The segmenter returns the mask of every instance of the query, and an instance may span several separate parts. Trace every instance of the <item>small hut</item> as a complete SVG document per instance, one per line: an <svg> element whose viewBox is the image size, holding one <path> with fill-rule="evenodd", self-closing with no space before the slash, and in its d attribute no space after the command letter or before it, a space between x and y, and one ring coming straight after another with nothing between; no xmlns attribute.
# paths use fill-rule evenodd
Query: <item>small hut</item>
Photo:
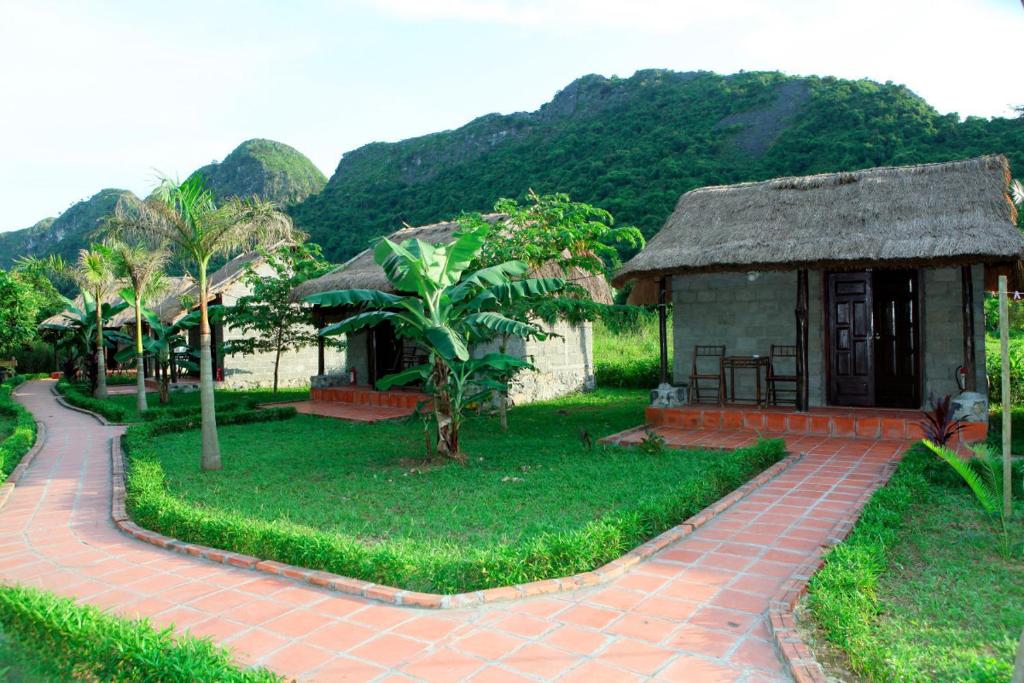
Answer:
<svg viewBox="0 0 1024 683"><path fill-rule="evenodd" d="M511 339L504 352L530 361L538 371L520 373L510 387L509 399L518 404L551 398L594 387L593 336L591 323L573 325L561 321L544 327L554 335L543 341ZM358 384L372 387L382 377L425 360L425 354L410 341L398 338L390 324L385 323L346 336L347 367L353 370ZM323 292L350 289L368 289L394 291L382 268L374 260L372 250L366 250L330 273L302 284L293 291L297 299ZM600 303L611 303L611 291L604 277L577 270L566 276L558 264L548 263L531 273L530 277L561 277L582 287L590 298ZM450 221L416 227L407 227L388 236L394 243L415 238L434 244L452 241L458 222ZM344 308L325 308L316 306L313 313L319 327L341 320L353 312ZM327 386L350 383L349 377L329 377L322 363L314 385ZM478 356L498 350L498 341L476 346L471 352ZM484 217L493 222L500 222L502 215L491 214Z"/></svg>
<svg viewBox="0 0 1024 683"><path fill-rule="evenodd" d="M759 360L769 358L773 346L793 349L795 366L783 374L795 377L795 407L856 406L917 409L927 404L929 397L986 391L982 294L986 269L1017 262L1024 251L1024 238L1014 224L1014 208L1007 194L1010 177L1007 158L995 155L959 161L824 174L698 189L683 194L660 232L615 275L616 286L634 282L634 303L653 303L658 293L673 305L674 364L670 372L663 352L663 382L687 386L691 376L715 371L693 372L695 347L726 347L724 355L760 373ZM753 396L755 372L741 372L735 382L738 395ZM982 420L984 411L975 404L975 414Z"/></svg>

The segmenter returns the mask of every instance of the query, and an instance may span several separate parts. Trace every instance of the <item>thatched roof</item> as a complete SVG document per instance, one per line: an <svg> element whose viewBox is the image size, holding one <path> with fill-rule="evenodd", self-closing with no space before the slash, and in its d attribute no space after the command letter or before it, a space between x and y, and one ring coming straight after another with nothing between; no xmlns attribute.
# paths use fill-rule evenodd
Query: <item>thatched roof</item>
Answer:
<svg viewBox="0 0 1024 683"><path fill-rule="evenodd" d="M220 295L245 274L246 267L260 261L264 258L259 251L252 251L242 253L232 258L223 266L208 276L209 301ZM183 300L189 302L191 307L198 306L199 302L199 292L198 285L190 276L187 287L171 296L166 297L155 310L160 319L166 323L171 323L188 313L190 309L183 305ZM269 247L270 252L278 248L285 242L281 242Z"/></svg>
<svg viewBox="0 0 1024 683"><path fill-rule="evenodd" d="M761 182L702 188L685 193L659 233L615 275L615 284L684 272L811 268L851 268L886 265L912 266L1014 261L1024 253L1024 238L1014 225L1015 213L1007 193L1010 176L1006 157L994 155L959 161L784 178Z"/></svg>
<svg viewBox="0 0 1024 683"><path fill-rule="evenodd" d="M64 315L65 311L61 311L45 319L39 323L38 328L71 328L71 320ZM115 293L107 297L103 303L109 305L115 305L122 301L120 295ZM84 310L84 297L79 293L72 301L73 305L80 310ZM111 329L115 327L112 320L107 323L106 329ZM121 314L118 314L114 319L120 318Z"/></svg>
<svg viewBox="0 0 1024 683"><path fill-rule="evenodd" d="M301 284L293 290L293 297L300 300L304 297L323 292L350 289L372 289L384 291L394 291L383 270L374 260L372 249L368 249L327 274ZM592 274L577 268L567 276L556 262L545 264L531 273L530 277L559 277L582 287L595 302L608 304L612 303L611 289L603 276ZM455 220L417 227L406 227L388 236L391 241L398 242L410 239L419 239L432 244L451 241L459 225ZM496 223L504 217L500 214L488 214L483 218Z"/></svg>
<svg viewBox="0 0 1024 683"><path fill-rule="evenodd" d="M187 290L194 286L194 280L187 274L182 276L165 276L166 287L160 299L154 304L148 306L157 316L161 321L166 321L165 311L180 306L180 299ZM134 324L134 311L130 307L111 320L111 325L117 327Z"/></svg>

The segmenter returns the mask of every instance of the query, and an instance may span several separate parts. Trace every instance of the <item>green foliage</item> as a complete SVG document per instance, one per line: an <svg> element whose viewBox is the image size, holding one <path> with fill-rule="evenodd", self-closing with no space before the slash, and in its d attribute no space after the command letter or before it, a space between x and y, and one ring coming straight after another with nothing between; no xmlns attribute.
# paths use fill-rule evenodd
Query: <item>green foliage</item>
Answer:
<svg viewBox="0 0 1024 683"><path fill-rule="evenodd" d="M1024 405L1024 333L1019 332L1010 335L1009 344L1010 374L1010 389L1011 405ZM998 335L987 334L985 343L986 355L986 368L989 384L989 393L990 401L998 404L1001 400L1001 349Z"/></svg>
<svg viewBox="0 0 1024 683"><path fill-rule="evenodd" d="M493 418L471 418L466 437L474 452L485 454L469 469L454 463L408 461L422 441L416 421L360 425L303 416L281 424L222 429L225 469L212 477L186 465L199 440L194 433L168 434L154 439L146 427L131 427L123 439L128 456L128 501L131 517L140 525L185 540L412 590L458 592L573 574L600 566L693 514L786 455L782 441L768 441L729 453L671 450L654 459L633 450L601 446L589 451L580 442L578 432L585 427L595 436L636 423L642 403L638 396L620 393L591 394L511 410L512 418L520 428L515 435L494 430Z"/></svg>
<svg viewBox="0 0 1024 683"><path fill-rule="evenodd" d="M12 391L27 378L23 375L16 375L0 385L0 419L4 419L8 424L8 428L0 433L0 483L3 483L36 441L36 425L34 417L23 407L11 398Z"/></svg>
<svg viewBox="0 0 1024 683"><path fill-rule="evenodd" d="M264 352L274 353L273 391L277 392L280 360L283 353L317 343L317 330L311 326L310 313L291 297L292 290L301 283L324 274L332 267L323 260L318 245L299 244L282 247L273 251L262 250L264 261L273 271L273 276L260 275L250 263L243 278L251 293L238 299L234 306L225 309L224 323L241 334L226 344L225 352L231 354L249 354Z"/></svg>
<svg viewBox="0 0 1024 683"><path fill-rule="evenodd" d="M1017 405L1011 408L1011 453L1020 455L1024 453L1024 406ZM997 406L990 409L988 437L987 443L997 453L1001 452L1002 446L1002 408Z"/></svg>
<svg viewBox="0 0 1024 683"><path fill-rule="evenodd" d="M520 197L527 187L540 193L567 192L577 200L606 208L623 224L637 226L648 238L660 229L681 194L696 187L810 173L859 169L879 165L940 161L990 153L1007 153L1015 169L1024 168L1024 119L984 119L939 113L904 86L860 80L791 77L775 72L746 72L729 75L643 70L628 78L583 77L573 82L535 113L483 116L458 129L392 143L374 143L347 153L324 190L290 209L297 225L323 246L328 259L339 263L366 248L373 238L392 232L403 223L422 225L474 210L489 210L496 197Z"/></svg>
<svg viewBox="0 0 1024 683"><path fill-rule="evenodd" d="M919 683L935 681L993 681L1009 679L1015 649L1024 620L1024 578L1018 562L1003 559L997 538L982 529L989 522L970 502L971 496L962 479L949 477L950 469L920 445L907 452L891 480L870 499L851 535L827 555L825 565L810 581L808 606L827 639L846 653L852 669L870 680ZM1015 530L1024 531L1018 513Z"/></svg>
<svg viewBox="0 0 1024 683"><path fill-rule="evenodd" d="M73 384L62 378L57 384L57 390L70 405L99 414L111 422L120 423L124 422L128 414L128 410L123 406L108 399L95 398L83 390L88 388L80 384Z"/></svg>
<svg viewBox="0 0 1024 683"><path fill-rule="evenodd" d="M30 292L30 289L12 274L0 269L0 358L7 358L35 339L36 331L35 327L38 310L38 302Z"/></svg>
<svg viewBox="0 0 1024 683"><path fill-rule="evenodd" d="M212 644L210 640L186 636L174 636L172 629L155 630L145 621L130 621L107 614L92 606L76 604L74 600L57 596L30 587L0 586L0 619L5 635L15 640L25 652L46 661L46 668L55 671L61 680L129 682L144 681L178 682L207 681L266 683L283 680L264 669L240 670L234 666L228 651Z"/></svg>
<svg viewBox="0 0 1024 683"><path fill-rule="evenodd" d="M375 259L399 295L373 290L347 290L321 293L306 297L306 303L332 306L358 305L365 310L320 331L325 335L354 331L384 322L390 322L399 338L410 339L429 353L429 363L382 379L378 384L384 388L418 381L433 398L431 406L435 419L438 452L447 457L463 459L459 446L459 430L467 407L506 390L507 379L513 370L532 366L501 352L488 354L482 358L470 359L471 345L500 335L544 339L547 334L535 324L508 317L506 308L521 312L523 303L558 292L566 285L559 278L532 278L513 280L528 273L527 263L511 260L471 270L481 259L491 228L486 222L478 222L456 233L451 243L435 244L412 238L397 244L384 237L375 248Z"/></svg>
<svg viewBox="0 0 1024 683"><path fill-rule="evenodd" d="M233 197L246 197L257 196L265 200L285 204L292 204L320 191L327 181L322 172L304 155L290 146L275 141L263 139L252 139L242 143L219 163L210 164L199 169L193 175L202 175L218 201Z"/></svg>
<svg viewBox="0 0 1024 683"><path fill-rule="evenodd" d="M594 324L594 359L596 384L600 387L624 387L650 390L657 386L660 380L660 355L656 313L640 314L637 319L618 323L601 320ZM672 348L670 327L669 336L670 368Z"/></svg>

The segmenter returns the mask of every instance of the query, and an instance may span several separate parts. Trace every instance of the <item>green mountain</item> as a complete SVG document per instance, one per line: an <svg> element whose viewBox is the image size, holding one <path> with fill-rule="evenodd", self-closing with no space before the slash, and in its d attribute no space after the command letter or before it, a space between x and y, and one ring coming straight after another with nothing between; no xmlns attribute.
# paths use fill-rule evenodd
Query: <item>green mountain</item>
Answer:
<svg viewBox="0 0 1024 683"><path fill-rule="evenodd" d="M243 197L257 195L265 199L288 205L300 201L321 190L328 181L322 172L304 155L288 145L266 139L252 139L242 143L221 162L208 164L195 172L203 175L208 185L218 198L234 196Z"/></svg>
<svg viewBox="0 0 1024 683"><path fill-rule="evenodd" d="M44 256L56 253L69 260L76 259L79 249L86 245L101 226L105 218L111 214L119 202L139 200L131 191L107 188L87 199L77 202L56 218L47 218L26 229L0 233L0 268L7 268L20 256Z"/></svg>
<svg viewBox="0 0 1024 683"><path fill-rule="evenodd" d="M242 143L220 163L213 163L195 171L204 175L210 187L219 198L256 195L287 205L305 198L321 189L327 181L324 175L303 155L292 147L269 140L254 139ZM67 258L76 258L78 250L90 242L105 218L111 214L119 201L138 201L137 197L127 190L105 189L88 199L75 204L57 218L44 219L30 228L0 233L0 268L8 268L19 256L59 254Z"/></svg>
<svg viewBox="0 0 1024 683"><path fill-rule="evenodd" d="M449 218L464 210L487 210L499 196L522 197L529 187L539 192L562 191L610 210L621 224L636 224L649 237L659 229L681 193L699 186L874 166L946 160L993 152L1007 153L1016 169L1024 169L1024 119L961 119L955 114L942 115L903 85L815 77L792 77L777 73L741 73L725 76L707 72L685 73L645 69L628 78L581 77L533 113L487 114L457 129L393 143L373 143L344 154L326 188L290 209L297 224L323 246L328 257L339 262L364 249L371 238L393 231L404 222L415 225Z"/></svg>

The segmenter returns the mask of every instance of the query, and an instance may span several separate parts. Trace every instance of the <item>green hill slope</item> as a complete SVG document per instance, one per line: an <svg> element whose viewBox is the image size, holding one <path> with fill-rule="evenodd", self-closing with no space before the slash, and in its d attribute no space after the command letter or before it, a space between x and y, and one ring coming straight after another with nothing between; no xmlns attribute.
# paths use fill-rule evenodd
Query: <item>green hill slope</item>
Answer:
<svg viewBox="0 0 1024 683"><path fill-rule="evenodd" d="M288 145L266 139L252 139L242 143L221 162L205 166L194 172L202 174L218 199L232 196L245 197L254 195L283 204L290 204L300 201L321 190L328 181L322 172L304 155Z"/></svg>
<svg viewBox="0 0 1024 683"><path fill-rule="evenodd" d="M501 196L522 196L529 187L541 192L568 191L575 198L609 208L620 222L637 224L648 237L659 229L681 193L698 186L873 166L954 159L991 152L1007 153L1016 169L1024 169L1024 119L984 119L942 115L904 86L827 78L795 78L776 73L741 73L733 75L646 70L627 78L583 77L573 82L535 112L483 116L458 129L393 143L373 143L345 154L324 190L290 209L297 224L323 246L328 257L339 262L364 249L370 239L397 229L403 221L415 225L448 218L462 210L486 210Z"/></svg>
<svg viewBox="0 0 1024 683"><path fill-rule="evenodd" d="M108 188L100 191L91 197L74 204L58 217L45 219L26 229L0 233L0 268L6 268L21 256L42 256L57 254L69 260L77 258L78 251L89 242L91 237L101 226L105 218L111 214L120 201L139 201L131 191Z"/></svg>

